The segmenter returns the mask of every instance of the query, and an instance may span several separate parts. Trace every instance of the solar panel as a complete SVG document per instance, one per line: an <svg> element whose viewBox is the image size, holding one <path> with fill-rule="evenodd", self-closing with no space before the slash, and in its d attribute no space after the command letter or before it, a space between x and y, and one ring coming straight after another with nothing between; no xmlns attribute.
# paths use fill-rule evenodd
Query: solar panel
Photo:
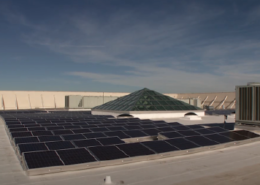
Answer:
<svg viewBox="0 0 260 185"><path fill-rule="evenodd" d="M80 126L64 126L64 129L80 129L82 127Z"/></svg>
<svg viewBox="0 0 260 185"><path fill-rule="evenodd" d="M94 147L89 147L88 150L93 154L100 160L102 161L103 160L112 160L124 158L128 158L128 157L125 153L120 150L115 146L98 146Z"/></svg>
<svg viewBox="0 0 260 185"><path fill-rule="evenodd" d="M49 136L53 135L51 131L32 131L32 134L35 136Z"/></svg>
<svg viewBox="0 0 260 185"><path fill-rule="evenodd" d="M59 136L40 136L38 137L40 141L40 142L55 141L62 141L61 137Z"/></svg>
<svg viewBox="0 0 260 185"><path fill-rule="evenodd" d="M26 128L30 131L45 131L45 127L30 127L32 128Z"/></svg>
<svg viewBox="0 0 260 185"><path fill-rule="evenodd" d="M72 131L75 133L85 133L92 132L88 129L73 129Z"/></svg>
<svg viewBox="0 0 260 185"><path fill-rule="evenodd" d="M146 147L139 143L131 143L127 144L123 144L119 145L116 146L126 154L131 157L138 156L148 155L155 154L152 150L150 150Z"/></svg>
<svg viewBox="0 0 260 185"><path fill-rule="evenodd" d="M227 137L235 141L243 140L248 139L248 137L238 134L233 131L227 131L229 132L225 132L217 133L223 136Z"/></svg>
<svg viewBox="0 0 260 185"><path fill-rule="evenodd" d="M105 132L103 133L107 136L116 136L120 138L121 139L129 138L130 136L127 135L121 131L113 131L111 132Z"/></svg>
<svg viewBox="0 0 260 185"><path fill-rule="evenodd" d="M70 130L59 130L55 131L52 131L54 135L64 135L75 134Z"/></svg>
<svg viewBox="0 0 260 185"><path fill-rule="evenodd" d="M254 138L259 137L259 135L255 133L249 131L243 130L234 130L236 131L232 131L235 133L249 138Z"/></svg>
<svg viewBox="0 0 260 185"><path fill-rule="evenodd" d="M188 137L184 138L186 139L193 142L198 145L203 146L208 146L218 144L217 142L210 140L202 136L190 136L192 137Z"/></svg>
<svg viewBox="0 0 260 185"><path fill-rule="evenodd" d="M93 132L101 132L110 131L106 128L91 128L89 129Z"/></svg>
<svg viewBox="0 0 260 185"><path fill-rule="evenodd" d="M90 133L82 134L87 138L100 138L105 137L107 136L103 133L98 132L94 133Z"/></svg>
<svg viewBox="0 0 260 185"><path fill-rule="evenodd" d="M217 134L212 134L208 135L205 135L203 136L218 143L225 143L234 141L230 138Z"/></svg>
<svg viewBox="0 0 260 185"><path fill-rule="evenodd" d="M187 125L187 127L189 127L191 129L195 130L199 129L203 129L204 127L200 125Z"/></svg>
<svg viewBox="0 0 260 185"><path fill-rule="evenodd" d="M213 131L217 133L222 132L224 132L229 131L225 129L220 127L211 127L213 128L208 128L208 129Z"/></svg>
<svg viewBox="0 0 260 185"><path fill-rule="evenodd" d="M185 126L175 126L174 129L178 131L185 130L190 130L190 128Z"/></svg>
<svg viewBox="0 0 260 185"><path fill-rule="evenodd" d="M167 138L175 138L182 137L184 136L179 133L174 131L170 132L162 132L158 134L161 135Z"/></svg>
<svg viewBox="0 0 260 185"><path fill-rule="evenodd" d="M11 133L11 135L13 138L20 137L26 137L33 136L31 132L13 132L15 133Z"/></svg>
<svg viewBox="0 0 260 185"><path fill-rule="evenodd" d="M98 126L96 125L86 125L82 126L79 127L83 128L94 128Z"/></svg>
<svg viewBox="0 0 260 185"><path fill-rule="evenodd" d="M138 130L143 129L139 126L123 126L128 130Z"/></svg>
<svg viewBox="0 0 260 185"><path fill-rule="evenodd" d="M58 150L62 149L75 148L75 146L69 141L59 141L55 142L47 142L45 143L47 147L51 150Z"/></svg>
<svg viewBox="0 0 260 185"><path fill-rule="evenodd" d="M172 131L176 131L174 128L170 127L158 127L157 129L160 131L165 132Z"/></svg>
<svg viewBox="0 0 260 185"><path fill-rule="evenodd" d="M97 160L85 149L83 148L79 148L77 149L71 149L61 150L57 151L57 152L61 159L64 163L66 165L77 164L82 163L93 162Z"/></svg>
<svg viewBox="0 0 260 185"><path fill-rule="evenodd" d="M107 129L109 129L111 131L121 131L126 130L124 127L120 126L114 126L112 127L107 127Z"/></svg>
<svg viewBox="0 0 260 185"><path fill-rule="evenodd" d="M54 130L61 130L65 128L61 126L54 126L52 127L46 127L46 130L51 130L49 131Z"/></svg>
<svg viewBox="0 0 260 185"><path fill-rule="evenodd" d="M101 146L101 144L95 139L86 139L84 140L79 140L71 141L78 147L84 147L97 146Z"/></svg>
<svg viewBox="0 0 260 185"><path fill-rule="evenodd" d="M178 148L181 150L185 150L194 148L199 147L199 145L187 140L183 138L174 138L176 139L171 139L165 140L165 141L173 146L177 147Z"/></svg>
<svg viewBox="0 0 260 185"><path fill-rule="evenodd" d="M64 135L60 136L66 141L77 140L87 139L81 134L73 134L71 135Z"/></svg>
<svg viewBox="0 0 260 185"><path fill-rule="evenodd" d="M144 142L140 143L142 144L149 148L155 152L158 153L162 153L174 151L179 150L179 149L175 147L164 141L146 141L148 142Z"/></svg>
<svg viewBox="0 0 260 185"><path fill-rule="evenodd" d="M105 138L97 138L96 140L100 142L102 145L106 146L107 145L111 145L124 143L124 141L123 141L117 137L109 137Z"/></svg>
<svg viewBox="0 0 260 185"><path fill-rule="evenodd" d="M156 129L144 129L141 131L150 136L157 136L157 135L160 131Z"/></svg>
<svg viewBox="0 0 260 185"><path fill-rule="evenodd" d="M137 130L132 130L130 131L123 131L125 134L131 137L143 137L148 136L148 135L141 131Z"/></svg>
<svg viewBox="0 0 260 185"><path fill-rule="evenodd" d="M63 164L59 157L56 153L55 151L46 151L42 152L36 152L24 153L24 157L26 162L29 169L40 168L44 167L57 166L63 165Z"/></svg>
<svg viewBox="0 0 260 185"><path fill-rule="evenodd" d="M8 125L7 127L10 129L11 128L24 128L24 125Z"/></svg>
<svg viewBox="0 0 260 185"><path fill-rule="evenodd" d="M14 140L15 144L28 143L35 143L39 142L38 138L36 137L22 137L20 138L15 138Z"/></svg>
<svg viewBox="0 0 260 185"><path fill-rule="evenodd" d="M169 125L168 124L160 123L158 124L153 124L157 127L169 127Z"/></svg>
<svg viewBox="0 0 260 185"><path fill-rule="evenodd" d="M15 132L24 132L28 131L27 128L12 128L8 130L12 133Z"/></svg>
<svg viewBox="0 0 260 185"><path fill-rule="evenodd" d="M194 131L190 130L185 130L183 131L178 131L178 133L182 134L180 135L189 136L193 136L200 135L200 134Z"/></svg>
<svg viewBox="0 0 260 185"><path fill-rule="evenodd" d="M156 126L151 124L146 124L148 125L141 125L140 127L144 129L155 128L156 128Z"/></svg>
<svg viewBox="0 0 260 185"><path fill-rule="evenodd" d="M45 151L49 149L45 146L45 144L43 143L31 143L27 144L19 144L18 146L20 153L21 154L25 152L41 151Z"/></svg>
<svg viewBox="0 0 260 185"><path fill-rule="evenodd" d="M212 134L217 133L213 131L205 128L203 129L198 129L195 131L203 135L208 134Z"/></svg>

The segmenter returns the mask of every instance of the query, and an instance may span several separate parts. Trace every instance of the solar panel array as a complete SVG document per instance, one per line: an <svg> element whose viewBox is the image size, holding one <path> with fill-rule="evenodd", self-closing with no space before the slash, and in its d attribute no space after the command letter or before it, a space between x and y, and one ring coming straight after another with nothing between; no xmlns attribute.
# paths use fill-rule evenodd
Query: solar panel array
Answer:
<svg viewBox="0 0 260 185"><path fill-rule="evenodd" d="M141 120L137 118L119 119L111 119L113 116L94 116L87 112L53 112L49 113L43 112L26 113L2 114L6 122L6 129L13 145L20 159L26 163L28 169L34 169L57 166L61 166L102 161L109 161L119 159L126 159L134 157L155 155L170 152L186 150L207 146L239 141L259 137L259 135L248 131L240 130L237 131L225 129L224 124L211 124L211 128L205 128L205 125L183 125L177 122L167 123L164 121ZM163 140L145 141L138 143L125 143L126 140L141 137L150 137L162 139Z"/></svg>

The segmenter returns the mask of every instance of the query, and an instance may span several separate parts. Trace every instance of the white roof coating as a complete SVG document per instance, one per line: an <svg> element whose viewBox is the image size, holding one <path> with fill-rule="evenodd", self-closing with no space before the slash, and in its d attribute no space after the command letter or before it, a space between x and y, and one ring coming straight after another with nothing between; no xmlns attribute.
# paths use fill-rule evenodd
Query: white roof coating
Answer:
<svg viewBox="0 0 260 185"><path fill-rule="evenodd" d="M211 151L177 157L166 158L157 160L114 166L91 169L78 171L74 171L43 175L35 176L27 176L20 164L10 143L3 125L0 125L0 185L19 185L17 184L30 185L35 184L40 185L69 185L73 184L82 185L88 184L99 185L104 183L104 178L107 176L111 176L113 183L117 184L138 185L177 184L231 184L258 184L258 180L260 159L260 142L256 142L249 144ZM223 116L207 116L199 121L177 120L183 124L197 124L197 122L203 123L204 122L223 120ZM228 118L232 120L234 118Z"/></svg>

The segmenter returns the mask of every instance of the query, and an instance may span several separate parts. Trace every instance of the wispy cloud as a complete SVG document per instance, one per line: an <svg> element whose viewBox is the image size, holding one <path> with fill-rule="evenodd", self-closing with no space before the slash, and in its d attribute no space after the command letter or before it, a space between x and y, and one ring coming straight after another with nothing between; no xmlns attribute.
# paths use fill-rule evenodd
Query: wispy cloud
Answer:
<svg viewBox="0 0 260 185"><path fill-rule="evenodd" d="M23 33L22 38L27 44L41 46L68 57L74 62L99 65L101 69L109 66L122 67L122 71L117 71L106 73L98 71L80 70L67 71L67 75L90 79L97 82L138 87L146 86L160 90L174 92L232 91L235 85L257 80L260 76L258 71L260 67L259 56L260 42L251 35L244 34L244 30L240 32L235 29L243 23L237 22L233 29L225 19L232 14L237 15L240 10L237 3L230 6L233 13L229 14L229 10L216 6L211 6L201 3L182 4L181 11L173 9L151 11L142 9L120 10L107 13L105 18L96 17L86 12L80 12L71 16L64 16L66 23L58 24L54 27L44 23L32 24L26 17L10 12L4 14L9 21L15 21L32 30L28 33ZM248 21L250 16L257 17L257 13L244 16L244 21ZM174 2L171 6L175 6Z"/></svg>

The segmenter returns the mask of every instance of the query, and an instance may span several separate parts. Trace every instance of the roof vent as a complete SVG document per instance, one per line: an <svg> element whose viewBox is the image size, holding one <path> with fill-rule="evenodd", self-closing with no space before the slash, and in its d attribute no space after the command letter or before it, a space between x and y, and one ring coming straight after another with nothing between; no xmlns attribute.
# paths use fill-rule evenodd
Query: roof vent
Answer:
<svg viewBox="0 0 260 185"><path fill-rule="evenodd" d="M260 82L248 82L247 85L250 86L260 86Z"/></svg>

